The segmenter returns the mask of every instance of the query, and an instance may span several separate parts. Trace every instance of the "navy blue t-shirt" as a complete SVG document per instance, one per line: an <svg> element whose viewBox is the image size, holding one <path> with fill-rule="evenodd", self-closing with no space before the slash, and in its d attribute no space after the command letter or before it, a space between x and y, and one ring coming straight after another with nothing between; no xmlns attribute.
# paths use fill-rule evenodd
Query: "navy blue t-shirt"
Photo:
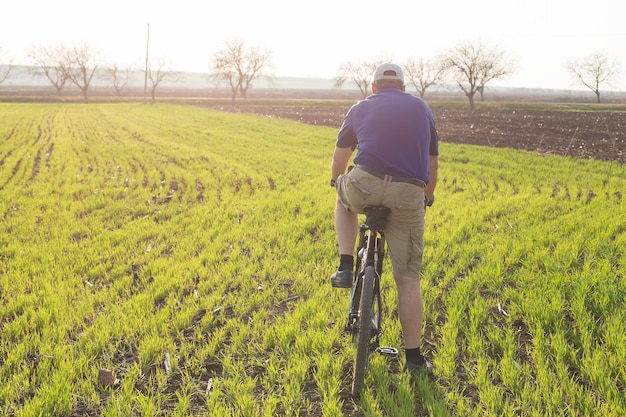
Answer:
<svg viewBox="0 0 626 417"><path fill-rule="evenodd" d="M429 179L429 156L439 154L438 143L439 139L431 109L422 99L396 88L385 88L353 105L346 115L338 135L336 146L342 148L351 147L358 150L353 163L367 166L381 173L394 176L420 179L427 183Z"/></svg>

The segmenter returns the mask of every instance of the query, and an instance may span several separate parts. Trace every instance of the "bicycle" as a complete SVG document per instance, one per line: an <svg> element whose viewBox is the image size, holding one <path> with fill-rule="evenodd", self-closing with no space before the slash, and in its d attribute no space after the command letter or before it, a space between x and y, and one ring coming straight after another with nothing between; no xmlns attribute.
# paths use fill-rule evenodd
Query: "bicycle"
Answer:
<svg viewBox="0 0 626 417"><path fill-rule="evenodd" d="M380 280L383 270L383 261L385 254L385 239L383 231L390 208L383 206L368 205L363 208L366 216L365 223L360 225L355 269L347 321L345 330L353 335L356 340L356 356L353 371L352 394L355 398L359 397L364 383L365 373L369 363L370 353L375 351L392 356L397 355L397 349L391 347L379 348L379 341L382 331L382 315L383 303L380 288Z"/></svg>

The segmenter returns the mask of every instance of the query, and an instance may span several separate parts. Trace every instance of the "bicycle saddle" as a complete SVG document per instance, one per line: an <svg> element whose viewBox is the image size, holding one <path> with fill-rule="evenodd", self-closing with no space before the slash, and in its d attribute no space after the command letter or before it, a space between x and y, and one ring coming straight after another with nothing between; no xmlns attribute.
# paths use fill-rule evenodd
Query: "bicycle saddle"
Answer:
<svg viewBox="0 0 626 417"><path fill-rule="evenodd" d="M382 231L385 227L387 215L391 212L390 208L383 206L367 205L363 207L363 210L366 215L366 224L371 230Z"/></svg>

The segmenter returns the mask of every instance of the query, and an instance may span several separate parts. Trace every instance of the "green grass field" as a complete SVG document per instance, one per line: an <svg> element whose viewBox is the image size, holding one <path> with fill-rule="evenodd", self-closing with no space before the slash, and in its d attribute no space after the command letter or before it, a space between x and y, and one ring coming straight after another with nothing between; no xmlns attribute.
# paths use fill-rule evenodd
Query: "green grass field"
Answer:
<svg viewBox="0 0 626 417"><path fill-rule="evenodd" d="M227 114L190 106L126 104L0 104L0 415L19 416L609 416L626 415L626 167L617 163L588 161L507 150L441 143L440 176L436 204L427 211L426 248L422 283L426 313L424 349L435 365L435 377L412 380L400 371L403 362L374 355L362 399L354 403L349 394L354 347L351 338L342 332L349 293L331 288L327 279L338 262L333 222L334 190L327 185L336 130L244 114ZM394 312L396 296L389 272L382 277L388 318L381 343L401 348L400 327Z"/></svg>

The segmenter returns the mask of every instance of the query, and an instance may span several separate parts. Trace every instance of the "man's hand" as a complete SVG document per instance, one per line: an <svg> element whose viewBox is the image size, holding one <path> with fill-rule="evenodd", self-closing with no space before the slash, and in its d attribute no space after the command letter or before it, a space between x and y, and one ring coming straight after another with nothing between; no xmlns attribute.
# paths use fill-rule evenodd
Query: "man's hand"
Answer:
<svg viewBox="0 0 626 417"><path fill-rule="evenodd" d="M431 207L434 203L435 198L434 195L429 199L428 197L425 197L424 204L425 204L425 208L427 207Z"/></svg>

